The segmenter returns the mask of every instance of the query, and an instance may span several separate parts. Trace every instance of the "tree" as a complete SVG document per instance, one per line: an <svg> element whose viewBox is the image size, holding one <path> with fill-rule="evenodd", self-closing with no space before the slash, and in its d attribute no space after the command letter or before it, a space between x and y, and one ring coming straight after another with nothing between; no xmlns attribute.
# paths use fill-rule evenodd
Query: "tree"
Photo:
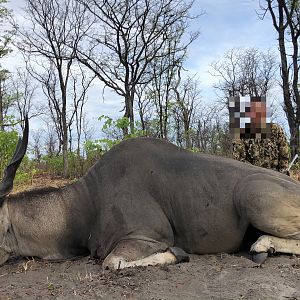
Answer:
<svg viewBox="0 0 300 300"><path fill-rule="evenodd" d="M14 34L14 30L8 29L7 22L6 22L8 18L11 14L9 10L3 5L7 3L7 1L5 0L0 0L0 26L1 30L0 43L0 59L6 56L7 54L11 52L11 48L9 46L11 39Z"/></svg>
<svg viewBox="0 0 300 300"><path fill-rule="evenodd" d="M39 129L35 131L32 131L32 140L30 143L30 145L33 151L34 156L34 160L39 164L42 156L42 143L41 138L43 133L43 129Z"/></svg>
<svg viewBox="0 0 300 300"><path fill-rule="evenodd" d="M33 83L32 78L28 72L23 70L24 69L17 68L16 72L11 76L11 83L12 97L14 101L13 103L16 111L17 111L20 120L24 120L26 115L30 118L40 115L45 111L45 107L38 105L34 104L33 101L34 95L37 88L37 85ZM22 123L21 126L25 126Z"/></svg>
<svg viewBox="0 0 300 300"><path fill-rule="evenodd" d="M77 138L76 149L77 157L80 158L80 147L82 140L81 138L84 131L84 112L83 108L87 100L87 92L93 81L96 76L89 77L86 73L79 64L77 72L71 72L72 80L72 95L73 100L72 109L69 119L68 127L70 132L70 150L72 150L72 135L71 137L72 127L73 123L75 123L75 129Z"/></svg>
<svg viewBox="0 0 300 300"><path fill-rule="evenodd" d="M152 79L146 87L145 97L150 99L154 105L158 122L158 137L164 139L168 139L168 128L170 121L170 116L172 112L172 107L179 98L175 92L179 82L180 82L180 73L186 54L187 49L180 52L174 52L173 49L176 49L180 43L184 32L182 31L181 33L174 37L174 39L168 41L160 51L160 52L169 54L152 61L150 65Z"/></svg>
<svg viewBox="0 0 300 300"><path fill-rule="evenodd" d="M48 101L51 111L52 118L59 133L60 143L62 147L64 171L64 176L68 177L68 125L67 114L68 86L72 78L72 70L74 67L76 50L79 42L82 38L90 24L85 14L85 10L76 0L56 0L52 1L36 0L26 0L27 5L26 10L29 28L18 28L18 35L21 40L18 44L19 49L25 54L30 65L30 73L43 84L43 90L48 99Z"/></svg>
<svg viewBox="0 0 300 300"><path fill-rule="evenodd" d="M137 86L136 91L136 98L137 98L135 110L136 112L137 110L140 118L141 125L141 129L145 134L147 136L152 136L157 137L156 133L151 132L150 126L151 120L153 113L153 102L151 98L152 97L147 97L147 86Z"/></svg>
<svg viewBox="0 0 300 300"><path fill-rule="evenodd" d="M130 131L134 134L134 112L133 110L137 87L149 83L154 76L149 65L155 61L176 53L185 52L187 47L198 35L198 33L191 34L189 38L173 45L175 46L164 53L161 49L166 49L166 45L182 36L189 26L189 20L193 18L189 12L192 6L192 2L186 2L178 0L162 0L158 1L150 0L80 0L95 19L93 30L89 34L87 41L84 42L78 52L78 59L84 64L91 69L104 84L115 91L119 95L124 97L125 109L124 117L130 118ZM124 134L128 134L128 129L125 127Z"/></svg>
<svg viewBox="0 0 300 300"><path fill-rule="evenodd" d="M277 67L276 66L276 60L274 54L268 51L264 52L254 48L233 48L227 52L221 60L215 61L210 65L212 69L211 74L221 79L213 86L218 90L221 91L221 102L228 106L228 100L230 96L266 96L269 91L274 84Z"/></svg>
<svg viewBox="0 0 300 300"><path fill-rule="evenodd" d="M299 0L291 0L287 1L283 0L265 0L265 7L262 6L263 12L262 17L264 17L266 13L270 13L272 18L273 26L277 33L278 37L278 42L280 54L281 76L281 85L283 92L284 109L288 122L291 136L290 143L292 151L292 155L299 153L300 149L299 131L300 119L300 104L299 81L299 46L298 42L300 34L300 13Z"/></svg>
<svg viewBox="0 0 300 300"><path fill-rule="evenodd" d="M12 105L13 100L10 94L10 89L8 84L9 76L10 78L10 73L9 71L4 69L0 69L0 131L4 131L4 129L7 124L5 124L5 120L8 116L8 110Z"/></svg>
<svg viewBox="0 0 300 300"><path fill-rule="evenodd" d="M7 22L8 17L11 15L10 12L4 5L8 1L4 0L0 0L0 26L1 30L0 43L0 130L4 132L4 120L8 108L11 104L11 99L8 98L7 89L7 80L9 77L9 71L2 68L1 59L8 55L11 51L10 45L11 39L14 34L14 30L8 29Z"/></svg>
<svg viewBox="0 0 300 300"><path fill-rule="evenodd" d="M183 82L181 79L180 70L178 70L178 79L175 89L174 87L175 97L176 101L173 108L174 117L175 121L175 125L177 133L177 142L182 146L184 140L184 146L188 149L192 148L192 139L191 135L192 131L192 127L195 115L196 108L199 103L200 97L200 91L198 88L198 81L191 77L187 77Z"/></svg>
<svg viewBox="0 0 300 300"><path fill-rule="evenodd" d="M58 154L57 143L58 145L57 136L57 135L51 123L47 123L46 125L47 127L45 144L46 148L46 153L49 158L53 158L54 156Z"/></svg>

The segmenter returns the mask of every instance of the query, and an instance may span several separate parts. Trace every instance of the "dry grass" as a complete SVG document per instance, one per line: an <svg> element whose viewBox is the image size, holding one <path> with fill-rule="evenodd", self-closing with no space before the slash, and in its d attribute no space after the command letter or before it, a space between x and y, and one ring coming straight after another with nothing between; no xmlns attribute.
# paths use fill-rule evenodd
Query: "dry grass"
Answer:
<svg viewBox="0 0 300 300"><path fill-rule="evenodd" d="M14 186L13 193L23 192L23 191L31 189L46 187L62 187L73 182L73 180L61 178L62 177L54 177L50 175L46 174L42 174L34 177L28 185L28 181L26 184L19 184Z"/></svg>
<svg viewBox="0 0 300 300"><path fill-rule="evenodd" d="M43 174L34 177L28 185L28 182L24 184L15 185L14 188L13 193L16 193L31 189L46 187L62 187L73 182L74 180L62 178L58 176L54 177L48 174ZM295 171L291 171L291 177L296 180L300 182L300 170L293 170Z"/></svg>

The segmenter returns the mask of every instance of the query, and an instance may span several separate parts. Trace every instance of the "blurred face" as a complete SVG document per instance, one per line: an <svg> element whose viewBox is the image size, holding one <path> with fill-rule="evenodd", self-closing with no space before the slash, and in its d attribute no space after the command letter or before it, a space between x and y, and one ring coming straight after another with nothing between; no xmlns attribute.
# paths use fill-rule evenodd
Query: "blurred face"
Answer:
<svg viewBox="0 0 300 300"><path fill-rule="evenodd" d="M251 123L254 124L262 124L266 123L266 103L264 102L251 102L250 107L250 112L247 112L246 115L247 116L251 118Z"/></svg>
<svg viewBox="0 0 300 300"><path fill-rule="evenodd" d="M230 132L234 140L235 139L243 139L247 138L256 139L265 138L269 137L270 133L270 126L267 113L267 108L266 97L238 96L234 97L229 97L229 124Z"/></svg>

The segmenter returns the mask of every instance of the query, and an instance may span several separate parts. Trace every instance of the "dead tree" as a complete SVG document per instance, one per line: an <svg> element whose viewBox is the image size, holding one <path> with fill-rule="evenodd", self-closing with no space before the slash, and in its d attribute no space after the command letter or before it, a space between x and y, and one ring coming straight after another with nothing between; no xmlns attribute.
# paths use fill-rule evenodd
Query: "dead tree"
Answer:
<svg viewBox="0 0 300 300"><path fill-rule="evenodd" d="M147 92L144 91L147 90L147 85L145 86L137 86L136 91L136 104L135 111L139 111L138 112L140 119L141 125L141 129L144 133L146 137L147 136L157 137L156 133L154 133L151 127L151 119L153 115L153 102L151 98L146 96Z"/></svg>
<svg viewBox="0 0 300 300"><path fill-rule="evenodd" d="M9 95L8 80L10 73L8 70L0 70L0 130L3 131L4 131L5 126L4 122L7 115L8 110L10 106L12 106L11 96Z"/></svg>
<svg viewBox="0 0 300 300"><path fill-rule="evenodd" d="M174 97L174 91L177 85L179 71L182 67L186 55L187 47L180 52L175 52L171 49L177 48L182 38L183 31L174 39L168 41L160 51L163 53L168 53L168 55L155 60L151 64L151 73L153 77L146 88L146 95L153 103L155 108L158 121L158 137L164 139L168 139L168 128L170 121L170 116L172 113L172 107L177 100Z"/></svg>
<svg viewBox="0 0 300 300"><path fill-rule="evenodd" d="M5 6L7 1L3 0L0 0L0 27L1 31L0 36L0 130L4 132L4 118L5 118L8 106L10 106L10 99L6 96L8 95L7 88L7 80L10 75L10 71L2 67L1 60L9 54L12 50L10 47L11 39L14 34L14 30L11 30L10 26L7 26L8 17L11 16L10 12Z"/></svg>
<svg viewBox="0 0 300 300"><path fill-rule="evenodd" d="M18 68L15 73L11 78L11 85L14 101L14 105L15 109L19 116L19 120L24 120L26 115L30 118L35 117L43 114L45 110L45 106L38 102L34 103L33 100L37 87L37 85L31 80L33 79L27 71L22 69ZM24 129L23 124L21 124L22 128Z"/></svg>
<svg viewBox="0 0 300 300"><path fill-rule="evenodd" d="M70 112L70 116L69 121L68 128L70 128L74 125L76 133L76 149L77 157L79 158L81 154L80 151L81 146L83 129L84 113L84 106L87 101L87 92L96 76L89 76L86 72L82 67L83 66L78 65L78 71L71 71L72 81L72 96L73 100L72 109ZM71 136L70 139L71 141Z"/></svg>
<svg viewBox="0 0 300 300"><path fill-rule="evenodd" d="M205 153L215 154L225 156L231 156L231 141L229 133L228 120L228 116L225 117L225 113L220 104L209 104L201 102L197 107L195 115L193 119L191 140L192 138L192 144L194 148L198 149L198 151Z"/></svg>
<svg viewBox="0 0 300 300"><path fill-rule="evenodd" d="M266 96L269 91L275 82L276 72L277 68L274 54L268 51L266 52L260 51L254 48L233 48L227 52L221 60L215 61L211 64L211 74L219 78L219 81L213 86L221 93L220 97L223 104L228 106L228 98L231 96Z"/></svg>
<svg viewBox="0 0 300 300"><path fill-rule="evenodd" d="M90 23L85 14L85 10L76 0L55 0L51 1L37 0L26 0L26 9L25 9L27 21L26 28L22 27L18 29L19 42L17 44L20 50L25 54L30 65L30 71L32 75L44 85L43 88L48 98L48 102L53 104L55 113L52 113L56 128L60 130L59 135L62 148L64 171L64 176L68 177L68 126L67 121L68 85L71 77L70 73L75 61L75 55L78 44L89 27ZM54 80L58 80L54 87L45 86L46 82L54 84ZM52 74L48 74L51 70Z"/></svg>
<svg viewBox="0 0 300 300"><path fill-rule="evenodd" d="M48 157L51 158L58 154L59 152L58 146L59 142L57 138L57 131L56 133L55 128L52 123L51 125L51 120L48 121L50 122L46 122L46 127L47 127L45 140L46 152Z"/></svg>
<svg viewBox="0 0 300 300"><path fill-rule="evenodd" d="M263 12L262 17L264 17L266 13L270 13L272 20L274 29L277 31L280 55L281 77L281 85L283 92L284 109L288 122L291 136L290 143L292 150L292 155L299 153L300 149L299 133L300 119L300 104L299 81L299 42L298 42L300 34L300 14L299 1L297 0L286 1L282 0L265 0L265 5L261 6Z"/></svg>
<svg viewBox="0 0 300 300"><path fill-rule="evenodd" d="M192 148L192 141L191 134L193 121L195 114L196 108L199 103L200 97L200 91L198 87L198 82L195 78L191 77L187 77L185 80L181 81L180 69L178 72L178 80L176 85L174 89L175 97L175 103L173 109L174 116L177 129L177 140L181 145L184 140L184 146L188 149Z"/></svg>
<svg viewBox="0 0 300 300"><path fill-rule="evenodd" d="M32 140L30 143L30 145L33 151L34 157L34 159L39 165L41 160L42 154L42 136L44 131L43 129L39 129L37 130L32 132Z"/></svg>
<svg viewBox="0 0 300 300"><path fill-rule="evenodd" d="M133 109L137 86L147 84L153 78L152 69L148 67L154 60L170 55L169 51L165 53L161 51L170 40L174 40L181 31L185 32L189 25L189 20L193 18L189 12L192 6L192 2L187 2L176 0L125 0L80 0L95 19L95 26L78 52L78 56L79 60L92 70L103 83L124 98L124 116L130 119L130 132L134 133L134 113ZM175 47L171 49L172 54L184 50L199 34L194 32L185 42L179 43ZM128 129L124 128L124 134L128 134Z"/></svg>

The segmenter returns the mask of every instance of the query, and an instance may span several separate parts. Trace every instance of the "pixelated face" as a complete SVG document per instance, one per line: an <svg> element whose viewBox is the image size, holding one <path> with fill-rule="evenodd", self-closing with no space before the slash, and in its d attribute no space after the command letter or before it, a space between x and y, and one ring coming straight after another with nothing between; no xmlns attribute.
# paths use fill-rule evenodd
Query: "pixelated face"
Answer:
<svg viewBox="0 0 300 300"><path fill-rule="evenodd" d="M230 123L230 133L233 139L247 138L255 139L268 138L270 134L270 125L268 115L268 111L265 97L253 97L247 96L245 97L230 97L229 101Z"/></svg>
<svg viewBox="0 0 300 300"><path fill-rule="evenodd" d="M246 116L249 116L250 118L250 122L254 124L262 124L266 123L266 114L267 116L266 107L266 103L264 102L257 102L251 101L250 104L250 111L248 112L246 112Z"/></svg>

